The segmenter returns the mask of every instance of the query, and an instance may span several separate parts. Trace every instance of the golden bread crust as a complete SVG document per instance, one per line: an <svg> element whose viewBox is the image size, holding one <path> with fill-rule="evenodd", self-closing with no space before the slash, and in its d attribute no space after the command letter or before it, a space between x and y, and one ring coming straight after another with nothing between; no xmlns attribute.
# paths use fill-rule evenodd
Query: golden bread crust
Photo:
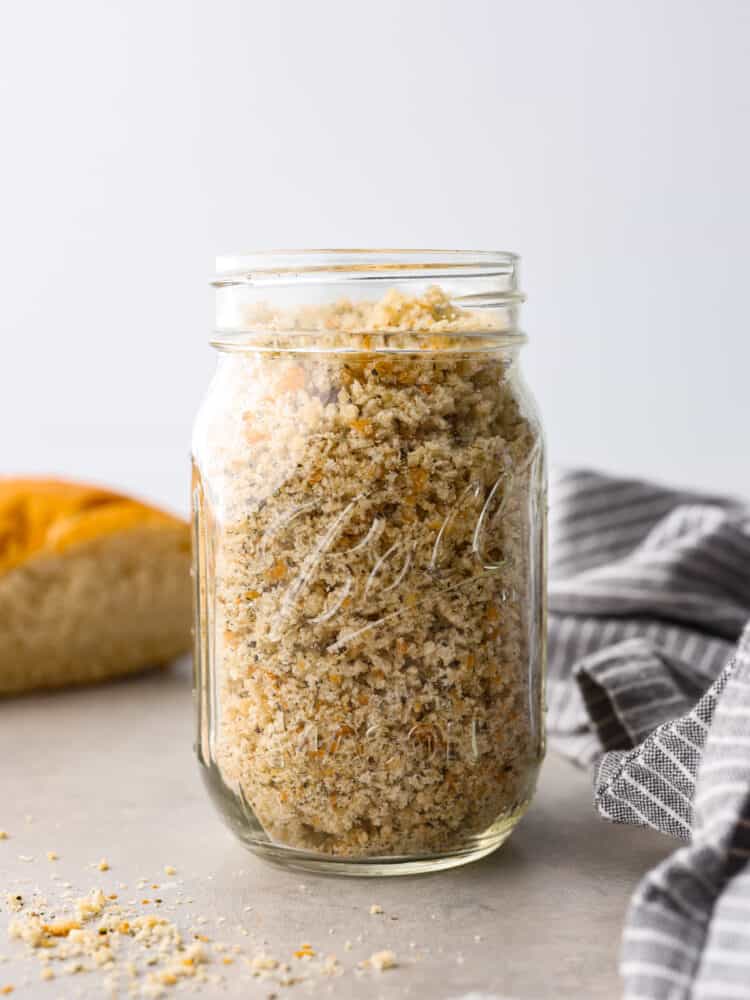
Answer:
<svg viewBox="0 0 750 1000"><path fill-rule="evenodd" d="M188 527L185 521L156 508L123 495L91 485L55 479L15 478L0 478L0 573L5 572L36 556L51 553L59 554L79 543L149 525L183 529L188 545Z"/></svg>

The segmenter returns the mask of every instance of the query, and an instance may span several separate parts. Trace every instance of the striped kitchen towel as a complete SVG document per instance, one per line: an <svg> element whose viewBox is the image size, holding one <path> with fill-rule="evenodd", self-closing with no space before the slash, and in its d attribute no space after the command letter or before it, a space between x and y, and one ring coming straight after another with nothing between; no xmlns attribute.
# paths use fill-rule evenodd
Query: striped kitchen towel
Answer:
<svg viewBox="0 0 750 1000"><path fill-rule="evenodd" d="M750 617L750 508L735 501L583 472L562 472L552 479L550 528L549 727L552 744L580 763L595 765L595 806L606 819L648 826L691 842L644 879L634 898L625 929L622 966L627 1000L750 997L750 922L742 920L742 910L750 917L750 870L744 871L750 851L750 629L740 636Z"/></svg>

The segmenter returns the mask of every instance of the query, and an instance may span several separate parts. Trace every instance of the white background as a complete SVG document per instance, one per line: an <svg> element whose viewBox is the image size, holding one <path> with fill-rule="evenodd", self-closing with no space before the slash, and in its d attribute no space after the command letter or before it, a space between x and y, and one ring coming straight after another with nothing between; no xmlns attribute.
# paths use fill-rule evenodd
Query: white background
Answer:
<svg viewBox="0 0 750 1000"><path fill-rule="evenodd" d="M750 4L744 0L651 0L562 2L534 0L327 0L203 0L26 0L2 5L0 32L0 239L1 309L0 472L58 473L112 483L185 510L191 419L212 370L210 276L214 254L275 246L436 246L517 250L525 259L526 370L545 417L552 459L750 495L749 426L750 340L748 336L750 135Z"/></svg>

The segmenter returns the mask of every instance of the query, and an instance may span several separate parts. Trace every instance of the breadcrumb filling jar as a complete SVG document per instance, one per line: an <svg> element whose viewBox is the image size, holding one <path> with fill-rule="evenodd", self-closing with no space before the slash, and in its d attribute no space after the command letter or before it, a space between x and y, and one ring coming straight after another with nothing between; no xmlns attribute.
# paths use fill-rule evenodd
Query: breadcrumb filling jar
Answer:
<svg viewBox="0 0 750 1000"><path fill-rule="evenodd" d="M520 373L518 257L494 251L285 251L218 259L215 281L217 369L194 425L192 486L195 596L197 753L212 800L241 841L258 855L296 867L365 875L411 873L450 867L487 855L506 839L530 803L544 749L546 471L540 420Z"/></svg>

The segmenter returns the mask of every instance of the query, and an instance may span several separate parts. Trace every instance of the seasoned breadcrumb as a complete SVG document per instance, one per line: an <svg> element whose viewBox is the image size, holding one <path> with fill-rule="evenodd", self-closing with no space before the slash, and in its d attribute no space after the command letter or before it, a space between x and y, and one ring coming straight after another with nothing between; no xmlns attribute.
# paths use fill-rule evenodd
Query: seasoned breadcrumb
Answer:
<svg viewBox="0 0 750 1000"><path fill-rule="evenodd" d="M358 302L253 318L254 325L282 331L273 344L289 346L299 330L319 330L328 336L321 351L251 351L234 355L220 366L207 409L197 421L195 452L203 493L216 507L204 512L215 576L211 654L218 679L216 761L223 780L254 813L271 841L344 858L463 849L496 823L519 814L532 792L541 751L541 666L533 660L541 646L541 603L543 470L539 429L528 409L511 349L496 346L489 320L456 308L440 289L432 289L416 300L394 292L379 302ZM398 350L388 353L391 335L398 337Z"/></svg>
<svg viewBox="0 0 750 1000"><path fill-rule="evenodd" d="M106 897L101 889L93 889L88 895L75 900L74 905L79 920L85 921L100 914L106 904Z"/></svg>
<svg viewBox="0 0 750 1000"><path fill-rule="evenodd" d="M382 950L371 955L368 961L369 965L378 971L384 971L396 967L398 963L394 952L390 950Z"/></svg>
<svg viewBox="0 0 750 1000"><path fill-rule="evenodd" d="M263 954L253 957L251 964L251 968L255 974L272 971L278 968L279 964L278 960L270 956Z"/></svg>
<svg viewBox="0 0 750 1000"><path fill-rule="evenodd" d="M288 963L282 962L263 951L249 958L240 945L218 941L210 944L208 936L190 932L188 941L177 925L168 919L151 913L139 914L117 902L116 894L106 895L98 887L79 899L70 899L68 895L52 903L35 895L24 914L10 921L8 931L10 939L25 943L30 953L38 959L41 979L50 980L61 975L98 974L95 981L102 995L119 995L124 982L128 995L155 998L164 997L190 980L212 987L227 981L205 970L211 963L231 975L237 975L240 968L248 967L254 976L288 988L301 983L312 985L317 978L340 976L347 972L334 954L319 955L309 942L302 943ZM394 964L386 950L361 965L384 969ZM215 916L211 918L217 925L221 918Z"/></svg>

